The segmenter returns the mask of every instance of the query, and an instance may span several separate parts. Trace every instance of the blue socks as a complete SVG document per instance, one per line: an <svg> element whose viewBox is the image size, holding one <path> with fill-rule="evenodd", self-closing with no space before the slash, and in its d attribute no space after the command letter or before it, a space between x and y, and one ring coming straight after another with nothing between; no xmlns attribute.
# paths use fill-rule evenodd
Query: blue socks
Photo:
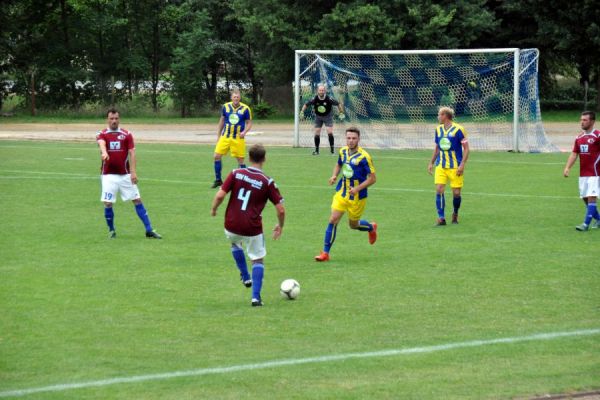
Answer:
<svg viewBox="0 0 600 400"><path fill-rule="evenodd" d="M454 197L453 200L454 214L458 214L459 209L461 204L461 196L457 196L459 197Z"/></svg>
<svg viewBox="0 0 600 400"><path fill-rule="evenodd" d="M599 215L596 207L596 203L588 202L584 224L589 225L591 222L592 218L594 218L598 219L598 215Z"/></svg>
<svg viewBox="0 0 600 400"><path fill-rule="evenodd" d="M368 221L364 220L359 220L358 230L361 231L366 231L371 232L373 229L373 227Z"/></svg>
<svg viewBox="0 0 600 400"><path fill-rule="evenodd" d="M324 252L329 253L332 246L335 240L337 229L337 225L335 225L331 223L329 223L326 229L324 241Z"/></svg>
<svg viewBox="0 0 600 400"><path fill-rule="evenodd" d="M436 206L439 219L440 218L444 219L445 217L444 218L445 201L444 194L437 194L436 192Z"/></svg>
<svg viewBox="0 0 600 400"><path fill-rule="evenodd" d="M217 180L221 180L222 162L221 160L215 160L214 163L215 179Z"/></svg>
<svg viewBox="0 0 600 400"><path fill-rule="evenodd" d="M261 291L264 272L264 265L260 263L254 263L252 269L252 298L260 300L261 299L260 294Z"/></svg>
<svg viewBox="0 0 600 400"><path fill-rule="evenodd" d="M105 207L104 211L104 215L110 232L115 230L114 225L114 212L112 207Z"/></svg>
<svg viewBox="0 0 600 400"><path fill-rule="evenodd" d="M147 232L148 232L152 231L152 227L148 216L145 208L144 207L143 203L140 203L135 205L136 213L143 223Z"/></svg>
<svg viewBox="0 0 600 400"><path fill-rule="evenodd" d="M247 266L246 259L243 249L233 244L231 250L233 257L240 272L242 281L245 281L250 279Z"/></svg>

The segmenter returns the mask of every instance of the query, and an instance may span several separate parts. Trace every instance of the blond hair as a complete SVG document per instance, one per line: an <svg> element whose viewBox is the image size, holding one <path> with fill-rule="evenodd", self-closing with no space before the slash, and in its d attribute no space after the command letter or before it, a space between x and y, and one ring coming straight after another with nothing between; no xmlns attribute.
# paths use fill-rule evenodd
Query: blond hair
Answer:
<svg viewBox="0 0 600 400"><path fill-rule="evenodd" d="M453 108L446 106L444 106L439 108L439 113L441 113L445 115L451 120L453 120L455 115L454 109L451 109Z"/></svg>

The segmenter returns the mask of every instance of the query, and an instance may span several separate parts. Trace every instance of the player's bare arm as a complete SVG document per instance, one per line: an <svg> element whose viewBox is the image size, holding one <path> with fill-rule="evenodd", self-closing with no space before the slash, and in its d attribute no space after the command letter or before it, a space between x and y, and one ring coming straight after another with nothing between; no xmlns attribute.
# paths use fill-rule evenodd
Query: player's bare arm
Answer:
<svg viewBox="0 0 600 400"><path fill-rule="evenodd" d="M358 195L360 191L367 188L376 183L376 177L375 173L372 173L368 175L366 180L359 185L350 189L350 194L353 195Z"/></svg>
<svg viewBox="0 0 600 400"><path fill-rule="evenodd" d="M462 143L463 149L463 157L461 162L457 169L457 176L459 176L463 175L465 166L468 159L468 158L470 151L468 142L467 142L465 138Z"/></svg>
<svg viewBox="0 0 600 400"><path fill-rule="evenodd" d="M221 116L218 124L217 131L217 141L218 141L221 135L224 125L224 121L225 121L223 116Z"/></svg>
<svg viewBox="0 0 600 400"><path fill-rule="evenodd" d="M285 220L285 209L282 203L280 203L275 205L276 211L277 212L278 224L274 227L273 232L273 239L276 240L281 236Z"/></svg>
<svg viewBox="0 0 600 400"><path fill-rule="evenodd" d="M212 216L216 216L217 210L218 208L222 203L225 198L227 193L224 190L220 189L219 190L216 194L213 200L211 210L211 214Z"/></svg>
<svg viewBox="0 0 600 400"><path fill-rule="evenodd" d="M431 176L432 175L433 167L435 161L439 154L439 147L436 145L435 149L434 149L432 157L429 164L428 165L428 172Z"/></svg>
<svg viewBox="0 0 600 400"><path fill-rule="evenodd" d="M138 179L136 169L137 163L135 151L135 148L131 149L129 149L129 153L130 169L131 180L133 184L137 184L138 183Z"/></svg>
<svg viewBox="0 0 600 400"><path fill-rule="evenodd" d="M248 131L250 131L252 127L252 120L248 120L245 126L245 128L240 134L240 138L244 138Z"/></svg>
<svg viewBox="0 0 600 400"><path fill-rule="evenodd" d="M108 161L110 157L109 157L106 146L106 142L104 139L100 139L96 142L98 142L101 152L101 159L104 161Z"/></svg>
<svg viewBox="0 0 600 400"><path fill-rule="evenodd" d="M341 167L337 164L336 164L333 169L332 175L328 181L330 185L333 185L336 181L341 169Z"/></svg>
<svg viewBox="0 0 600 400"><path fill-rule="evenodd" d="M577 153L573 152L572 152L567 161L566 165L564 169L563 174L564 177L568 177L571 168L574 164L577 159L578 155Z"/></svg>

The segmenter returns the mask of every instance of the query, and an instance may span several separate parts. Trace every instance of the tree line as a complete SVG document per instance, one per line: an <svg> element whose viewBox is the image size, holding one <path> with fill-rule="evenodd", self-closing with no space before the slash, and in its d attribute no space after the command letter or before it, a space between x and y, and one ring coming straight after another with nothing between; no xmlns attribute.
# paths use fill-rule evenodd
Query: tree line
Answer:
<svg viewBox="0 0 600 400"><path fill-rule="evenodd" d="M37 107L77 109L90 102L105 104L128 101L142 92L155 112L161 107L161 94L167 93L183 116L194 115L204 108L216 107L230 86L243 85L253 105L263 100L263 88L292 83L295 49L439 49L455 48L534 47L541 50L540 73L542 91L551 89L557 75L577 75L582 86L600 88L600 7L592 0L455 0L451 1L411 0L352 0L348 1L318 0L128 0L4 0L0 12L0 105L9 93L19 94L27 102L37 101ZM600 109L600 95L595 108Z"/></svg>

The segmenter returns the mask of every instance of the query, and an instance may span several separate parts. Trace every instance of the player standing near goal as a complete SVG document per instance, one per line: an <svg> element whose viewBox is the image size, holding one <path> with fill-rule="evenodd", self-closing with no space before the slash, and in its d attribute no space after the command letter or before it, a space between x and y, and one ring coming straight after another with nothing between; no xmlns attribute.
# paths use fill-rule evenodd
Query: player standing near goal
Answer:
<svg viewBox="0 0 600 400"><path fill-rule="evenodd" d="M454 117L454 110L449 107L440 107L438 114L438 120L440 124L436 129L435 134L435 148L430 162L428 165L428 171L431 176L433 170L433 166L435 162L435 174L434 183L436 187L436 205L438 216L436 226L442 226L446 225L445 214L445 199L444 195L446 185L449 180L453 195L453 205L452 224L458 224L458 214L461 203L461 192L464 182L464 170L469 154L469 147L467 137L467 133L463 127L453 121Z"/></svg>
<svg viewBox="0 0 600 400"><path fill-rule="evenodd" d="M331 154L334 154L333 118L333 106L337 106L339 113L338 117L342 120L345 118L344 109L341 103L327 95L325 85L319 84L317 90L317 94L315 97L304 104L301 110L301 115L303 115L308 106L313 106L315 114L314 129L314 139L315 149L312 154L319 155L320 137L322 126L325 125L327 131L330 147Z"/></svg>
<svg viewBox="0 0 600 400"><path fill-rule="evenodd" d="M250 168L237 169L231 172L213 199L211 215L215 217L218 208L228 193L231 192L225 215L225 234L231 243L231 249L233 257L240 272L242 283L247 287L252 287L251 306L262 306L261 292L264 270L263 260L266 254L263 232L261 214L267 202L271 201L275 206L277 213L278 223L273 230L273 239L277 240L281 235L284 224L285 214L282 197L274 181L262 172L262 168L265 161L266 149L258 144L251 147L249 152ZM246 246L246 251L253 264L251 278L248 270L242 245Z"/></svg>
<svg viewBox="0 0 600 400"><path fill-rule="evenodd" d="M347 210L350 228L368 232L369 243L374 244L377 238L377 223L360 219L366 206L367 196L367 188L376 182L375 170L371 157L365 150L358 146L360 139L360 130L355 127L349 127L346 131L346 146L340 149L338 159L329 182L330 186L334 184L340 172L342 172L342 176L337 185L331 208L332 209L328 225L325 232L323 251L315 258L316 262L329 261L329 252L335 240L338 223Z"/></svg>
<svg viewBox="0 0 600 400"><path fill-rule="evenodd" d="M217 188L223 183L221 178L222 164L222 156L230 152L232 157L236 157L240 168L245 168L244 160L245 156L245 136L252 126L252 113L250 108L245 104L241 102L241 96L240 91L236 89L231 92L231 102L226 103L222 106L221 115L218 125L217 132L217 142L214 153L214 164L215 180L211 188Z"/></svg>
<svg viewBox="0 0 600 400"><path fill-rule="evenodd" d="M600 225L600 216L598 212L596 204L600 189L600 131L594 130L595 118L595 113L590 111L586 111L581 114L580 121L582 132L576 137L572 152L568 159L563 173L564 177L568 177L571 168L579 156L580 162L580 167L579 188L580 196L586 205L586 215L582 224L576 226L576 230L581 231L587 231L593 218L597 222L591 226L597 229Z"/></svg>
<svg viewBox="0 0 600 400"><path fill-rule="evenodd" d="M128 131L119 127L120 113L114 108L107 110L108 127L97 134L96 139L101 151L101 179L102 189L101 200L105 206L104 214L109 230L109 238L116 238L114 223L114 217L113 204L116 200L119 192L123 201L133 200L137 214L145 226L146 232L146 237L157 239L163 238L152 228L150 220L141 199L137 185L138 179L136 171L136 156L133 135Z"/></svg>

